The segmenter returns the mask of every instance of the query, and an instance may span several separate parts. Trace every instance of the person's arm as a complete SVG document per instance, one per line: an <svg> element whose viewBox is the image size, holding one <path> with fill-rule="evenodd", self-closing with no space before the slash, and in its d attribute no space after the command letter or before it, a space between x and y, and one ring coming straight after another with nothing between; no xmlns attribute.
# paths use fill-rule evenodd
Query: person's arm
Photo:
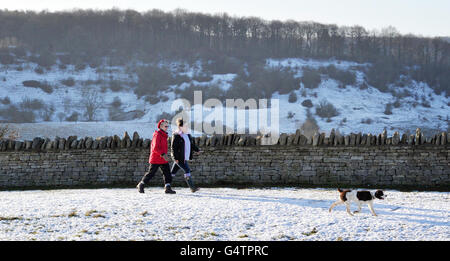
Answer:
<svg viewBox="0 0 450 261"><path fill-rule="evenodd" d="M171 154L175 162L178 163L178 158L177 149L178 151L177 144L177 135L173 135L172 137L171 144Z"/></svg>
<svg viewBox="0 0 450 261"><path fill-rule="evenodd" d="M167 155L165 150L162 145L163 143L163 141L161 135L156 135L155 140L155 145L153 149L153 152L157 154L155 155L159 155L159 156L164 158L164 155Z"/></svg>

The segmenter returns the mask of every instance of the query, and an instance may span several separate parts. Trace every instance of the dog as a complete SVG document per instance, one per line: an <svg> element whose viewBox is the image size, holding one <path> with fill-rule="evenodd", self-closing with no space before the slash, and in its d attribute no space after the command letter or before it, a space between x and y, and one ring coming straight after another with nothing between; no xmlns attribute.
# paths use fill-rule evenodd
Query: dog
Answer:
<svg viewBox="0 0 450 261"><path fill-rule="evenodd" d="M347 213L353 216L353 214L357 213L361 211L361 204L365 203L369 205L368 206L373 216L377 216L373 208L373 202L375 198L382 200L386 197L382 190L377 190L374 194L369 191L361 191L343 190L338 188L340 195L340 200L339 200L332 204L329 210L330 213L334 207L338 205L345 204ZM352 214L350 210L350 206L352 202L358 204L358 210Z"/></svg>

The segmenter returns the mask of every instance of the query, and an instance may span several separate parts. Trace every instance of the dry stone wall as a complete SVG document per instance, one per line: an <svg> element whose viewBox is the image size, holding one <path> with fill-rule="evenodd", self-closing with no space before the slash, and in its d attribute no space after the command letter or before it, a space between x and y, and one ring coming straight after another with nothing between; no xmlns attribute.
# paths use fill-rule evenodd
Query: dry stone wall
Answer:
<svg viewBox="0 0 450 261"><path fill-rule="evenodd" d="M281 134L277 145L261 145L261 136L239 135L234 134L196 137L195 142L203 152L190 163L195 181L198 185L209 186L228 186L232 185L251 186L327 186L378 187L432 189L436 188L446 190L450 187L450 134L444 132L426 138L418 129L414 135L400 135L396 132L389 138L386 131L378 135L364 134L337 135L333 130L328 137L323 133L317 133L309 138L298 132L294 134ZM127 133L121 138L117 136L93 138L89 137L81 138L75 137L48 139L36 138L31 141L0 140L0 189L48 188L69 187L86 187L133 186L140 180L148 167L148 159L151 140L142 138L135 132L131 138ZM185 186L181 169L174 179L173 186ZM157 175L151 182L155 185L162 185L162 176Z"/></svg>

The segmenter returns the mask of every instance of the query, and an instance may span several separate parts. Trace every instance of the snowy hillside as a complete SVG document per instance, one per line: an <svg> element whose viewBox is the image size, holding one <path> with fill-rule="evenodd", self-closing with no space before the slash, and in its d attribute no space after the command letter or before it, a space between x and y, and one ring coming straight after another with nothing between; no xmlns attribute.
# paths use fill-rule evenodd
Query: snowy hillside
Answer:
<svg viewBox="0 0 450 261"><path fill-rule="evenodd" d="M48 137L76 135L80 136L102 136L137 131L144 137L150 137L154 129L154 124L163 113L175 114L170 109L173 101L178 97L177 92L193 84L206 87L214 85L226 92L232 85L237 74L213 74L210 78L201 81L194 77L202 74L202 67L200 61L192 65L175 62L160 63L159 66L169 68L173 74L186 77L185 82L173 85L157 95L165 98L155 102L150 102L143 97L138 98L133 90L139 82L136 70L138 63L132 63L124 67L105 66L95 69L88 67L80 69L70 65L63 68L55 64L51 69L39 72L36 64L28 62L21 65L0 65L0 121L5 121L13 106L33 111L35 124L23 123L9 124L13 128L19 130L20 139L31 139L36 136ZM344 85L337 80L322 74L318 88L306 88L302 83L290 94L272 93L272 99L280 99L280 132L291 133L301 127L305 121L309 110L319 126L321 132L329 133L333 128L346 135L351 132L374 133L381 133L385 127L390 135L395 131L404 132L412 132L418 127L430 132L447 131L450 113L450 99L443 93L439 96L426 84L407 79L403 79L407 84L401 87L392 85L390 89L398 91L382 92L366 83L365 67L372 65L345 61L329 60L323 61L292 58L283 60L270 59L266 60L266 68L287 68L294 73L295 77L302 77L305 68L321 69L331 65L340 70L354 73L356 81L351 85ZM93 122L87 122L85 111L85 98L94 94L98 96L99 109ZM337 111L337 115L323 118L317 115L317 108L322 103L330 103ZM24 87L24 81L37 81L45 86L41 87ZM113 108L121 113L122 121L114 121L112 115ZM295 94L297 100L289 103L289 96ZM113 83L119 83L121 88L114 88ZM202 116L207 117L209 113L205 111ZM306 100L311 106L304 106Z"/></svg>
<svg viewBox="0 0 450 261"><path fill-rule="evenodd" d="M319 189L281 188L260 189L204 188L194 194L184 187L175 187L177 195L166 195L160 187L146 188L145 194L140 194L134 189L96 189L13 191L0 191L0 240L45 240L56 241L79 240L147 240L224 241L228 240L245 241L304 241L450 241L450 217L449 192L403 192L391 190L385 191L386 199L382 201L378 200L374 202L374 208L378 216L372 216L367 206L362 206L362 212L350 217L345 210L345 206L336 206L330 214L329 206L338 199L339 195L335 189ZM353 205L351 211L356 210L357 206Z"/></svg>

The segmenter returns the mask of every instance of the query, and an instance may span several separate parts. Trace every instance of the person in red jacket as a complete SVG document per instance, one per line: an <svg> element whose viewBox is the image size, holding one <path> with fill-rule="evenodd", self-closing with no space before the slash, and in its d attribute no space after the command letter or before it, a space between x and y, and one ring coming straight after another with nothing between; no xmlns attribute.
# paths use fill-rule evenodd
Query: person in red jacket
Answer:
<svg viewBox="0 0 450 261"><path fill-rule="evenodd" d="M165 193L170 194L175 194L176 192L171 189L172 177L168 160L171 158L167 155L168 149L168 135L167 130L169 126L169 122L164 119L159 121L157 127L159 128L154 133L152 138L150 151L149 162L150 164L149 169L144 175L142 179L137 186L139 193L144 193L144 187L149 184L149 180L154 177L159 168L163 174L163 177L165 185Z"/></svg>

